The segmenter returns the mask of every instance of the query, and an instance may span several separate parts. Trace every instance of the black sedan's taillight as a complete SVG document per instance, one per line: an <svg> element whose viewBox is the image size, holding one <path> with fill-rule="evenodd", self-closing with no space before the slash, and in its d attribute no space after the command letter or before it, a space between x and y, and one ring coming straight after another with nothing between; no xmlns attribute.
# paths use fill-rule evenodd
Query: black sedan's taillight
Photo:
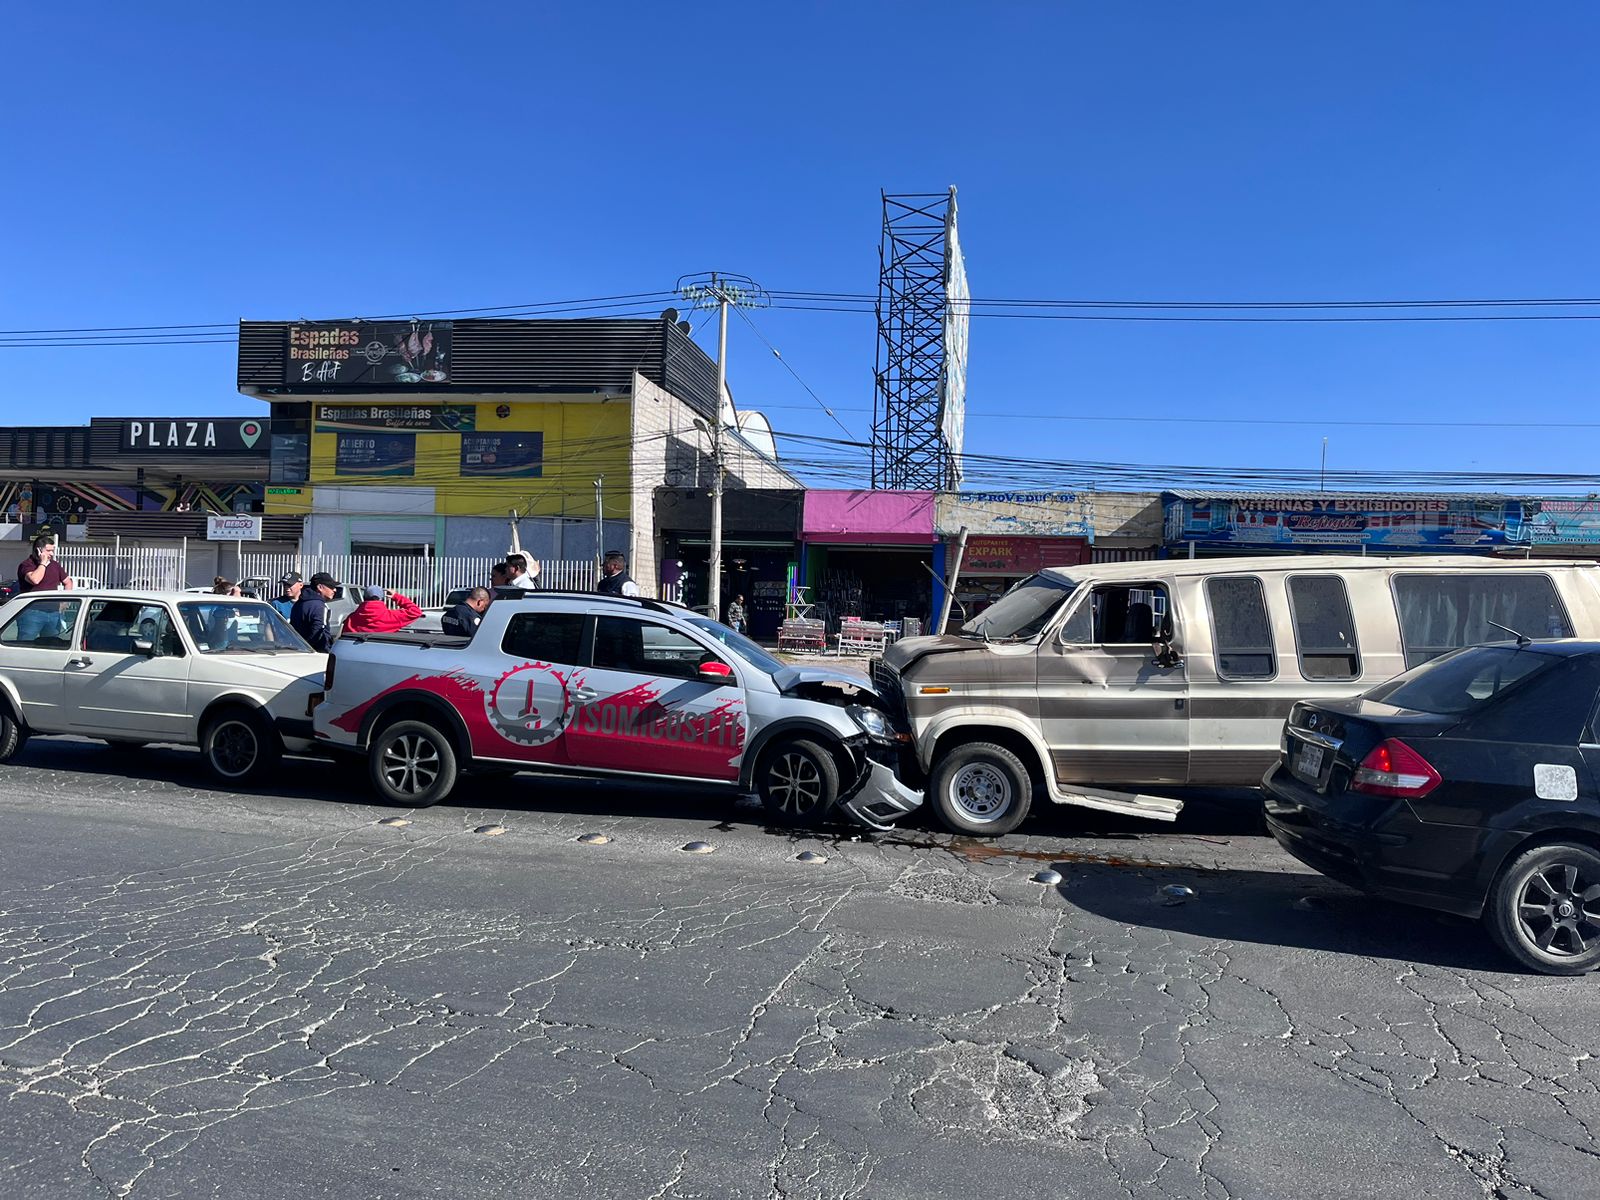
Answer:
<svg viewBox="0 0 1600 1200"><path fill-rule="evenodd" d="M1359 764L1351 779L1350 790L1375 795L1411 799L1418 799L1427 795L1442 782L1442 777L1426 759L1403 741L1391 737L1376 745Z"/></svg>

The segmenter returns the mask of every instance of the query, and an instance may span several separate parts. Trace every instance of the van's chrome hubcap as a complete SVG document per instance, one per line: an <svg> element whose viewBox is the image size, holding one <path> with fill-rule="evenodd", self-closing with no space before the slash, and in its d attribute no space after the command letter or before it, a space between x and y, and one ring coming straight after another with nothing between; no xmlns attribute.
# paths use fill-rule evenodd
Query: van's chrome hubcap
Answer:
<svg viewBox="0 0 1600 1200"><path fill-rule="evenodd" d="M800 816L813 811L821 800L822 790L821 775L816 765L806 756L796 753L787 753L775 760L769 771L769 794L783 813L792 816Z"/></svg>
<svg viewBox="0 0 1600 1200"><path fill-rule="evenodd" d="M381 771L385 782L399 794L414 795L424 792L434 784L440 774L440 763L438 749L427 739L419 735L407 734L393 740L383 749Z"/></svg>
<svg viewBox="0 0 1600 1200"><path fill-rule="evenodd" d="M1522 887L1517 906L1517 919L1523 935L1540 950L1553 957L1568 958L1584 954L1593 940L1600 937L1600 878L1587 877L1577 864L1558 863L1533 874Z"/></svg>
<svg viewBox="0 0 1600 1200"><path fill-rule="evenodd" d="M951 796L955 805L963 815L974 821L985 822L994 820L1010 809L1013 800L1011 783L1004 773L986 763L973 763L962 767L955 774L950 784Z"/></svg>

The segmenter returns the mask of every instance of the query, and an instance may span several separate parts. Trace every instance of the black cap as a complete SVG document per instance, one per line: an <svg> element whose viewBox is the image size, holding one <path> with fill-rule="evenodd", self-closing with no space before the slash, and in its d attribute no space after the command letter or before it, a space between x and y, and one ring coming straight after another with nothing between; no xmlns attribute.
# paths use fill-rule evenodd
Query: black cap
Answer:
<svg viewBox="0 0 1600 1200"><path fill-rule="evenodd" d="M327 572L315 572L308 581L313 588L318 587L341 588L343 585Z"/></svg>
<svg viewBox="0 0 1600 1200"><path fill-rule="evenodd" d="M279 585L285 589L297 584L304 582L302 576L296 571L288 571L279 578Z"/></svg>

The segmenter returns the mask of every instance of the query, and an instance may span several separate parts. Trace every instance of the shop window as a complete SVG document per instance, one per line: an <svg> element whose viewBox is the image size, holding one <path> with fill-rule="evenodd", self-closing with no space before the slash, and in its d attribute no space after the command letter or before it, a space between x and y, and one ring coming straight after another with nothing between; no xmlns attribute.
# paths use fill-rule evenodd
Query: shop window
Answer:
<svg viewBox="0 0 1600 1200"><path fill-rule="evenodd" d="M1311 680L1355 679L1360 673L1358 642L1353 614L1343 580L1334 575L1292 576L1287 585L1302 677Z"/></svg>
<svg viewBox="0 0 1600 1200"><path fill-rule="evenodd" d="M1394 576L1393 583L1407 668L1415 666L1461 647L1511 639L1508 629L1530 637L1573 637L1572 629L1549 575L1497 571L1489 572Z"/></svg>
<svg viewBox="0 0 1600 1200"><path fill-rule="evenodd" d="M1206 580L1206 596L1211 612L1218 677L1225 679L1268 679L1276 674L1275 649L1261 580L1254 576L1226 576Z"/></svg>

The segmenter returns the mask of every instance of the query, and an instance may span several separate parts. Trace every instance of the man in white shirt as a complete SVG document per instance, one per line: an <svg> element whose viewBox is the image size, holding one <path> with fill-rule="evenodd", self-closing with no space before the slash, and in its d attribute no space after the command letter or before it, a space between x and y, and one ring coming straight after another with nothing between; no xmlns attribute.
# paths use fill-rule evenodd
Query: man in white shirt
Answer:
<svg viewBox="0 0 1600 1200"><path fill-rule="evenodd" d="M529 590L537 590L537 580L539 573L539 564L537 560L530 560L520 553L508 555L507 562L509 578L506 586Z"/></svg>

